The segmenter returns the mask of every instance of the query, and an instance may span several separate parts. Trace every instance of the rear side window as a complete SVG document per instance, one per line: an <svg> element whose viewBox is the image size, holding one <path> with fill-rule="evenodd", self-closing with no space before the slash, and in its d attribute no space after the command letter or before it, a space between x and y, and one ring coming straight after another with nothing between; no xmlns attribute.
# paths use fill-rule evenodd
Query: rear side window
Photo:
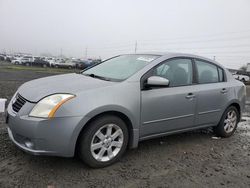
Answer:
<svg viewBox="0 0 250 188"><path fill-rule="evenodd" d="M217 70L221 68L218 68L217 66L210 63L199 60L195 60L197 69L198 77L198 81L200 84L211 83L220 82L218 81L223 80L223 73L222 69L221 71Z"/></svg>

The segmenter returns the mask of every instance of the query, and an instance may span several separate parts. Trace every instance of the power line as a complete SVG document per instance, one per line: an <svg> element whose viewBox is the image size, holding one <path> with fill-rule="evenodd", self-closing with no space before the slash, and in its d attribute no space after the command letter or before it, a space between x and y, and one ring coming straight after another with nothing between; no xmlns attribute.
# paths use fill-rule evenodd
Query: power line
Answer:
<svg viewBox="0 0 250 188"><path fill-rule="evenodd" d="M186 41L178 42L164 42L144 43L140 43L143 48L145 48L145 46L150 46L148 45L155 46L169 46L169 48L171 44L179 44L177 45L190 44L205 43L212 42L229 41L243 39L250 39L250 36L246 36L242 37L237 37L225 39L219 39L201 40ZM101 47L91 48L88 50L106 50L110 49L111 50L119 48L125 48L123 47L130 48L130 50L132 46L135 46L135 45L131 44L129 45L120 45L105 47ZM211 47L212 48L221 48L238 47L250 47L250 44L238 44L236 45L231 45L223 46ZM173 49L188 49L190 48L178 47L180 48L170 47ZM198 49L209 49L210 47L195 47ZM138 46L138 42L136 41L136 47ZM194 47L191 48L195 49Z"/></svg>
<svg viewBox="0 0 250 188"><path fill-rule="evenodd" d="M190 36L186 37L168 38L157 39L143 40L137 40L140 44L145 45L151 45L156 43L163 44L173 44L192 43L200 43L204 42L221 41L235 40L242 39L250 39L250 38L249 34L248 36L226 36L224 35L233 34L238 34L246 32L250 33L250 30L246 30L244 31L227 32L223 32L215 34L207 35L203 35L203 37L225 37L221 39L201 39L197 40L196 38L200 36ZM95 49L110 48L121 47L132 46L135 45L129 42L122 43L124 42L117 42L115 43L107 43L101 47L91 47L88 49ZM175 42L172 40L181 40L179 39L192 40L190 41L175 41ZM148 42L152 41L151 42L151 43Z"/></svg>
<svg viewBox="0 0 250 188"><path fill-rule="evenodd" d="M141 41L148 41L163 40L172 40L187 39L193 39L199 37L197 38L202 37L212 37L221 36L221 35L223 36L232 34L235 35L233 34L249 33L250 31L250 30L245 30L243 31L239 31L225 32L221 32L207 35L203 35L197 36L198 35L188 36L177 37L173 38L174 37L164 38L153 39L145 40L138 40Z"/></svg>
<svg viewBox="0 0 250 188"><path fill-rule="evenodd" d="M229 41L243 39L250 39L250 36L242 36L238 37L227 38L221 39L215 39L199 40L186 41L174 42L167 42L162 40L161 42L156 41L151 43L143 43L143 42L139 44L146 45L153 45L158 44L162 45L167 44L167 45L172 44L176 44L180 45L185 44L189 44L196 43L194 44L200 43L215 42L225 41Z"/></svg>
<svg viewBox="0 0 250 188"><path fill-rule="evenodd" d="M201 47L177 47L179 48L175 47L169 47L166 49L173 50L196 50L194 49L202 50L206 50L221 49L235 48L242 47L249 47L250 49L250 44L243 44L241 45L231 45L223 46L219 46L203 47L205 46ZM142 48L143 50L147 49L147 50L151 48L144 48L146 47Z"/></svg>

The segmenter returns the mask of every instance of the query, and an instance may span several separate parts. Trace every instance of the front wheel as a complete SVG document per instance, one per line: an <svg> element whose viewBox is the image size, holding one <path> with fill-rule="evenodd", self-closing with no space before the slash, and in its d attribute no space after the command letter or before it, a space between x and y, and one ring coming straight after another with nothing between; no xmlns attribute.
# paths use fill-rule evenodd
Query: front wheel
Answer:
<svg viewBox="0 0 250 188"><path fill-rule="evenodd" d="M240 115L238 109L235 107L233 106L231 106L227 108L222 117L219 123L215 128L214 126L214 131L216 134L217 135L223 137L230 137L235 131L237 127L237 125L240 119Z"/></svg>
<svg viewBox="0 0 250 188"><path fill-rule="evenodd" d="M80 157L85 163L91 167L95 168L99 168L107 166L112 164L118 160L122 155L125 151L128 143L128 132L126 124L119 118L115 116L104 116L95 120L89 124L86 130L82 134L79 141L79 147L78 149Z"/></svg>

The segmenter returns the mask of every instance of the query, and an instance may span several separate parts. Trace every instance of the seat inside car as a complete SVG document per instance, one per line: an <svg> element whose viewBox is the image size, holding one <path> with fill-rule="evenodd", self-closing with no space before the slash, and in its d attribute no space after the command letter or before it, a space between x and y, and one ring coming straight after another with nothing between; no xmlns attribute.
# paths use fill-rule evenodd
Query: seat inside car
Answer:
<svg viewBox="0 0 250 188"><path fill-rule="evenodd" d="M187 85L188 83L188 75L185 69L181 67L178 66L173 72L173 76L172 83L170 81L171 86Z"/></svg>
<svg viewBox="0 0 250 188"><path fill-rule="evenodd" d="M202 72L200 76L199 81L201 83L207 83L215 81L214 80L213 74L212 71L208 70L206 70Z"/></svg>

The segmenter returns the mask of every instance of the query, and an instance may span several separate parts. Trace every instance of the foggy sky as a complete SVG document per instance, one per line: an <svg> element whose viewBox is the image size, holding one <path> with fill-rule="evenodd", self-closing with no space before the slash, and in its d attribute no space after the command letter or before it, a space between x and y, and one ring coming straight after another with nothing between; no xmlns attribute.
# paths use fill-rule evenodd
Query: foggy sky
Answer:
<svg viewBox="0 0 250 188"><path fill-rule="evenodd" d="M53 55L59 55L62 53L67 56L84 57L99 57L104 58L123 53L134 53L136 40L137 42L137 52L152 51L163 51L186 52L204 56L211 58L215 56L216 60L228 67L233 68L237 68L244 64L250 62L250 0L131 0L0 0L0 52L23 52L38 55L42 53L49 53Z"/></svg>

